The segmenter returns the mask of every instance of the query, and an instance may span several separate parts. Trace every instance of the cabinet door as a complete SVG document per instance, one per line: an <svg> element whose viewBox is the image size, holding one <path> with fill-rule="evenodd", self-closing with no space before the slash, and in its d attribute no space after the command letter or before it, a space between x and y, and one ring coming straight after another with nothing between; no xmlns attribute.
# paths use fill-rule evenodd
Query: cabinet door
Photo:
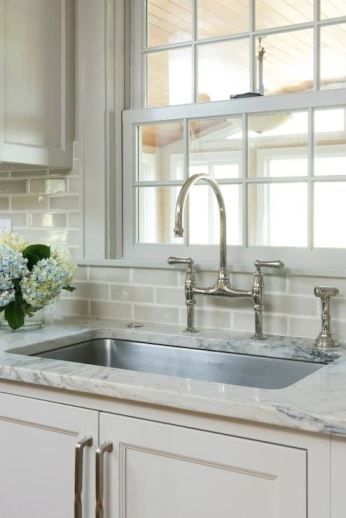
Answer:
<svg viewBox="0 0 346 518"><path fill-rule="evenodd" d="M74 0L0 0L0 161L22 163L55 167L72 168L72 149L74 134Z"/></svg>
<svg viewBox="0 0 346 518"><path fill-rule="evenodd" d="M105 454L105 482L104 499L107 518L231 518L306 518L306 489L307 468L306 451L224 435L111 415L100 414L100 441L113 441L113 452Z"/></svg>
<svg viewBox="0 0 346 518"><path fill-rule="evenodd" d="M98 412L21 397L0 394L0 517L5 518L72 518L74 514L74 466L75 444L83 437L89 435L93 437L93 447L85 448L84 455L83 490L82 495L83 518L91 518L94 514L94 448L97 444L98 434Z"/></svg>

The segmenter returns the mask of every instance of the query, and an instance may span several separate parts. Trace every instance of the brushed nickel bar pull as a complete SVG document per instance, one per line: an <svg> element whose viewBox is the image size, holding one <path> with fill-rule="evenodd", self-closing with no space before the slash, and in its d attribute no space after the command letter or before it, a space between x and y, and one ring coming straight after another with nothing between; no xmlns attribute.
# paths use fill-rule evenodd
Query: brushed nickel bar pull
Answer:
<svg viewBox="0 0 346 518"><path fill-rule="evenodd" d="M113 442L108 441L100 445L99 445L96 451L96 518L104 518L104 503L103 499L104 495L104 454L113 452Z"/></svg>
<svg viewBox="0 0 346 518"><path fill-rule="evenodd" d="M92 437L88 436L79 440L75 446L75 486L74 509L74 518L82 518L82 500L83 478L83 459L84 447L92 447Z"/></svg>

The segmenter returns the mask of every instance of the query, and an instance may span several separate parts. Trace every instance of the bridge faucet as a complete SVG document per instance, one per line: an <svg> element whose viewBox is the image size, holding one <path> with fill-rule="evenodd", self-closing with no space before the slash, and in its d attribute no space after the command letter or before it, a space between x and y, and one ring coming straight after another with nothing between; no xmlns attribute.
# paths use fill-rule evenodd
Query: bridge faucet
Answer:
<svg viewBox="0 0 346 518"><path fill-rule="evenodd" d="M195 174L185 181L179 194L176 205L175 222L174 233L176 237L183 237L184 233L183 224L183 214L186 200L191 188L199 181L204 181L210 186L215 194L218 205L220 221L220 259L219 270L215 285L207 288L197 287L193 262L191 258L186 259L173 257L168 258L168 264L187 264L188 266L185 283L185 298L187 309L187 321L186 332L197 332L194 322L194 310L196 302L196 295L210 295L230 297L247 297L253 299L255 314L255 333L253 338L258 339L263 339L263 300L264 286L261 268L266 267L280 268L284 264L280 261L272 261L264 262L256 261L255 265L256 269L254 276L253 285L250 290L238 289L233 287L230 281L227 265L226 218L226 213L224 200L220 189L215 180L205 174Z"/></svg>

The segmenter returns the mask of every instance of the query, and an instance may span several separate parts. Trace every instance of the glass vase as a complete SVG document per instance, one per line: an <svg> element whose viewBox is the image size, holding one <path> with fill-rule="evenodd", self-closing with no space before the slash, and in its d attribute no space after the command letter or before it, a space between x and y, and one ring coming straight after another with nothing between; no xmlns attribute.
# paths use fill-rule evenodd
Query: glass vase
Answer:
<svg viewBox="0 0 346 518"><path fill-rule="evenodd" d="M23 326L18 329L14 330L15 331L35 330L40 329L44 327L46 323L45 314L45 308L43 308L34 313L32 317L26 315ZM6 330L12 331L6 319L5 320L4 312L1 312L0 323L0 328Z"/></svg>

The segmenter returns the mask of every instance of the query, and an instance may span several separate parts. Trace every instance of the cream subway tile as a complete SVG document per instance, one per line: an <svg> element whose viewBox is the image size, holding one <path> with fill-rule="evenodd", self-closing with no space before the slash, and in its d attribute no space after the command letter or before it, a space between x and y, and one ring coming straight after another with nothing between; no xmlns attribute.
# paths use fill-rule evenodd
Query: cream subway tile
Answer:
<svg viewBox="0 0 346 518"><path fill-rule="evenodd" d="M178 272L170 270L150 269L142 268L138 268L133 270L133 282L136 284L147 284L155 286L161 286L170 285L174 286L178 285Z"/></svg>
<svg viewBox="0 0 346 518"><path fill-rule="evenodd" d="M35 213L29 214L29 225L33 227L56 228L66 227L67 217L66 213L60 213L47 212L43 213Z"/></svg>
<svg viewBox="0 0 346 518"><path fill-rule="evenodd" d="M311 318L293 317L293 316L288 318L288 335L293 336L309 338L316 338L319 333L321 329L321 323L320 319L316 318Z"/></svg>
<svg viewBox="0 0 346 518"><path fill-rule="evenodd" d="M91 315L97 317L102 318L106 318L123 319L130 320L133 318L132 313L132 305L121 302L107 302L91 301Z"/></svg>
<svg viewBox="0 0 346 518"><path fill-rule="evenodd" d="M241 273L237 272L235 273L231 273L230 275L230 279L233 286L240 289L244 289L248 290L251 289L253 282L253 274L251 273Z"/></svg>
<svg viewBox="0 0 346 518"><path fill-rule="evenodd" d="M3 212L5 213L0 213L0 219L11 219L13 228L20 227L26 227L27 223L27 216L25 213Z"/></svg>
<svg viewBox="0 0 346 518"><path fill-rule="evenodd" d="M218 310L202 309L197 308L195 312L195 321L197 327L210 328L214 328L231 329L231 312Z"/></svg>
<svg viewBox="0 0 346 518"><path fill-rule="evenodd" d="M75 273L74 278L76 280L87 280L88 278L88 267L84 266L78 266L78 267Z"/></svg>
<svg viewBox="0 0 346 518"><path fill-rule="evenodd" d="M71 246L79 246L81 237L79 231L69 230L65 230L59 229L61 230L47 230L47 238L50 242L58 244L66 245Z"/></svg>
<svg viewBox="0 0 346 518"><path fill-rule="evenodd" d="M78 210L79 208L79 197L74 195L67 195L63 196L53 196L49 197L49 200L50 208L54 210L54 209L67 210Z"/></svg>
<svg viewBox="0 0 346 518"><path fill-rule="evenodd" d="M23 235L27 241L35 243L46 243L47 241L47 237L45 231L40 229L22 228L23 229L18 228L19 233Z"/></svg>
<svg viewBox="0 0 346 518"><path fill-rule="evenodd" d="M48 199L46 196L38 195L19 195L11 197L12 210L44 210L48 208Z"/></svg>
<svg viewBox="0 0 346 518"><path fill-rule="evenodd" d="M108 300L110 297L110 290L108 284L94 283L92 282L78 281L72 283L76 290L70 293L69 297L75 298L97 300Z"/></svg>
<svg viewBox="0 0 346 518"><path fill-rule="evenodd" d="M111 283L121 282L121 283L125 282L129 282L130 278L130 270L127 268L100 267L99 267L90 267L90 280L95 281L105 281Z"/></svg>
<svg viewBox="0 0 346 518"><path fill-rule="evenodd" d="M318 315L318 306L317 299L313 296L309 297L305 296L279 295L273 294L266 294L264 302L265 311L277 314L303 316L312 316L314 317Z"/></svg>
<svg viewBox="0 0 346 518"><path fill-rule="evenodd" d="M287 335L287 331L288 325L286 316L269 314L263 314L263 328L264 334L270 334ZM255 320L254 311L242 312L233 311L232 316L232 329L240 331L248 332L252 336L255 330Z"/></svg>
<svg viewBox="0 0 346 518"><path fill-rule="evenodd" d="M288 291L288 280L286 275L282 275L266 274L265 269L264 272L264 279L265 293L279 293L286 294Z"/></svg>
<svg viewBox="0 0 346 518"><path fill-rule="evenodd" d="M46 230L46 232L47 240L55 244L67 245L68 239L68 233L67 229L61 229L59 230Z"/></svg>
<svg viewBox="0 0 346 518"><path fill-rule="evenodd" d="M27 189L27 184L26 180L0 180L0 194L13 194L26 193Z"/></svg>
<svg viewBox="0 0 346 518"><path fill-rule="evenodd" d="M134 304L134 320L144 321L175 324L179 323L179 309L175 307L161 306L150 305L146 305Z"/></svg>
<svg viewBox="0 0 346 518"><path fill-rule="evenodd" d="M48 171L44 169L40 170L37 169L33 170L29 170L11 171L11 178L28 178L39 177L39 178L43 177L48 176Z"/></svg>
<svg viewBox="0 0 346 518"><path fill-rule="evenodd" d="M89 315L89 303L87 300L77 299L62 298L57 304L57 313L68 315L84 316Z"/></svg>
<svg viewBox="0 0 346 518"><path fill-rule="evenodd" d="M57 169L49 169L48 173L49 173L50 176L65 176L71 173L71 170L73 173L73 169L59 168Z"/></svg>
<svg viewBox="0 0 346 518"><path fill-rule="evenodd" d="M341 343L346 343L346 320L332 320L331 326L332 332L336 339Z"/></svg>
<svg viewBox="0 0 346 518"><path fill-rule="evenodd" d="M332 319L341 320L346 320L346 299L339 297L334 297L331 299L330 306L330 311ZM319 312L321 308L321 304L320 299L317 299L319 303Z"/></svg>
<svg viewBox="0 0 346 518"><path fill-rule="evenodd" d="M249 297L244 298L242 297L227 297L205 296L201 295L197 296L197 300L203 300L206 308L217 309L223 309L231 311L231 310L248 309L253 306L253 299Z"/></svg>
<svg viewBox="0 0 346 518"><path fill-rule="evenodd" d="M80 247L78 246L69 246L67 247L73 259L77 264L79 260L81 256L81 254Z"/></svg>
<svg viewBox="0 0 346 518"><path fill-rule="evenodd" d="M68 222L68 226L72 228L79 228L81 223L80 218L80 213L78 212L68 212L67 214Z"/></svg>
<svg viewBox="0 0 346 518"><path fill-rule="evenodd" d="M68 192L72 194L73 193L79 193L80 191L80 182L79 177L69 177L68 180Z"/></svg>
<svg viewBox="0 0 346 518"><path fill-rule="evenodd" d="M63 178L50 178L46 179L36 179L30 180L30 192L34 193L55 194L60 194L66 192L66 180Z"/></svg>
<svg viewBox="0 0 346 518"><path fill-rule="evenodd" d="M337 287L340 291L340 295L341 295L346 297L346 278L320 277L291 276L288 281L289 287L289 292L293 294L313 295L314 288L317 286L333 286Z"/></svg>
<svg viewBox="0 0 346 518"><path fill-rule="evenodd" d="M196 278L197 284L200 287L207 287L215 285L216 280L218 275L216 271L210 272L197 270L196 274ZM186 271L180 271L180 283L183 287L185 280Z"/></svg>
<svg viewBox="0 0 346 518"><path fill-rule="evenodd" d="M137 286L125 285L111 285L111 299L114 300L151 303L154 302L154 289L150 287Z"/></svg>
<svg viewBox="0 0 346 518"><path fill-rule="evenodd" d="M0 210L8 210L9 208L9 198L7 197L0 197Z"/></svg>
<svg viewBox="0 0 346 518"><path fill-rule="evenodd" d="M156 287L156 304L163 304L173 306L185 306L185 292L183 287L173 288L166 287L162 288Z"/></svg>

